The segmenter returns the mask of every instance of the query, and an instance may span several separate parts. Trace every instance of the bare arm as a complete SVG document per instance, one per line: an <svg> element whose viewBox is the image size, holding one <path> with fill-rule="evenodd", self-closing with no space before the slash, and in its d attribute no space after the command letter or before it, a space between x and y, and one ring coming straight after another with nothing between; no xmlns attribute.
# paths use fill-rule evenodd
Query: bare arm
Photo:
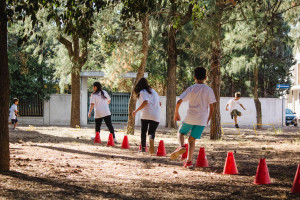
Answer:
<svg viewBox="0 0 300 200"><path fill-rule="evenodd" d="M245 110L246 110L242 104L240 104L241 107Z"/></svg>
<svg viewBox="0 0 300 200"><path fill-rule="evenodd" d="M181 98L179 101L178 99L176 106L174 116L174 120L176 121L180 121L181 119L179 114L179 110L180 106L183 101Z"/></svg>
<svg viewBox="0 0 300 200"><path fill-rule="evenodd" d="M148 103L148 101L147 100L143 101L143 102L139 107L139 108L134 111L133 110L132 116L135 116L137 112L143 109Z"/></svg>
<svg viewBox="0 0 300 200"><path fill-rule="evenodd" d="M107 103L110 104L111 102L111 100L108 100Z"/></svg>
<svg viewBox="0 0 300 200"><path fill-rule="evenodd" d="M208 117L207 125L209 122L211 120L212 114L214 110L213 104L208 105L210 106L209 117ZM226 109L227 109L227 106L226 106ZM228 104L227 104L228 105Z"/></svg>
<svg viewBox="0 0 300 200"><path fill-rule="evenodd" d="M229 104L227 104L226 107L226 111L228 111L228 108Z"/></svg>
<svg viewBox="0 0 300 200"><path fill-rule="evenodd" d="M91 103L89 111L88 117L91 118L91 113L94 107L94 103Z"/></svg>

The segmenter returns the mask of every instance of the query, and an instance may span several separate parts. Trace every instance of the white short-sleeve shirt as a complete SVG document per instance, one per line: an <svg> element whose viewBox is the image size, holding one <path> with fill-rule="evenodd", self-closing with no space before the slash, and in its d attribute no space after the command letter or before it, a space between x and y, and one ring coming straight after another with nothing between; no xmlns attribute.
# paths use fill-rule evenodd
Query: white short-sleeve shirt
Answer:
<svg viewBox="0 0 300 200"><path fill-rule="evenodd" d="M17 105L15 104L13 104L10 109L10 119L16 119L16 116L15 111L17 111Z"/></svg>
<svg viewBox="0 0 300 200"><path fill-rule="evenodd" d="M102 98L101 92L95 94L95 93L92 94L90 100L90 104L94 103L94 117L95 119L99 118L103 118L103 117L111 115L111 113L109 109L109 106L108 101L112 100L111 99L107 92L104 90L102 90L106 99L104 98Z"/></svg>
<svg viewBox="0 0 300 200"><path fill-rule="evenodd" d="M237 109L237 106L242 104L238 101L240 100L235 100L235 98L234 98L230 100L229 100L227 104L229 105L229 110L231 114L232 110Z"/></svg>
<svg viewBox="0 0 300 200"><path fill-rule="evenodd" d="M207 123L209 115L209 105L215 103L216 99L213 91L210 87L205 84L195 84L191 86L185 91L180 95L180 99L189 103L189 107L187 113L187 114L184 120L184 123L190 124L192 125L207 126Z"/></svg>
<svg viewBox="0 0 300 200"><path fill-rule="evenodd" d="M141 104L145 101L146 101L147 99L148 103L141 111L141 119L151 120L153 121L160 122L160 99L158 94L155 90L151 88L151 90L152 94L149 94L145 89L140 91L140 95L138 101L139 99L139 104Z"/></svg>

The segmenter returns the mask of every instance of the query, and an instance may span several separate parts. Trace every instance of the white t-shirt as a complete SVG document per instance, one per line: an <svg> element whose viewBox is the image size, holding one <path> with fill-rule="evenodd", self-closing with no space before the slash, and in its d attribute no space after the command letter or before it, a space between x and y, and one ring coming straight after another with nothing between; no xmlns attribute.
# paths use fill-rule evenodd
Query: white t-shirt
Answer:
<svg viewBox="0 0 300 200"><path fill-rule="evenodd" d="M235 100L235 98L234 98L230 100L229 100L227 104L229 105L229 110L231 114L232 110L237 109L237 106L242 104L238 101L240 100Z"/></svg>
<svg viewBox="0 0 300 200"><path fill-rule="evenodd" d="M110 96L108 94L105 90L102 90L106 99L102 98L101 92L100 92L96 94L93 93L91 96L90 100L90 104L94 103L94 117L95 119L100 118L102 118L106 116L111 115L111 113L109 109L109 106L108 101L111 100Z"/></svg>
<svg viewBox="0 0 300 200"><path fill-rule="evenodd" d="M152 94L149 94L145 89L140 91L139 102L141 104L145 101L146 101L147 99L148 103L141 111L141 119L151 120L153 121L160 122L160 100L159 96L155 90L151 88L151 90Z"/></svg>
<svg viewBox="0 0 300 200"><path fill-rule="evenodd" d="M16 116L15 111L17 111L17 105L15 104L13 104L10 109L10 119L16 119Z"/></svg>
<svg viewBox="0 0 300 200"><path fill-rule="evenodd" d="M204 84L194 84L181 94L180 97L183 101L188 101L189 105L189 106L186 117L185 116L184 123L185 123L193 125L206 126L207 126L207 122L209 115L209 105L215 103L216 99L213 90L208 86Z"/></svg>

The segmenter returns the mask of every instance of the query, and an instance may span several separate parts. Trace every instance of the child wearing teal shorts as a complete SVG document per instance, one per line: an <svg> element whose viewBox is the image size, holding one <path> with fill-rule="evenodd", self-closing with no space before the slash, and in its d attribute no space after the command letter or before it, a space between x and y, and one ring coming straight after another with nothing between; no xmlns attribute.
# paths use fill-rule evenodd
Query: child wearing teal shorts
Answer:
<svg viewBox="0 0 300 200"><path fill-rule="evenodd" d="M181 103L185 101L189 103L189 106L186 117L184 120L182 125L179 130L179 143L180 147L175 151L171 154L170 158L174 160L187 151L184 145L184 136L190 132L190 135L188 139L189 147L187 160L184 165L185 168L193 168L192 157L195 150L195 143L196 139L200 139L205 127L206 127L210 120L213 112L213 104L216 100L213 90L205 84L206 77L206 69L202 67L197 67L194 71L194 77L196 84L191 86L179 96L181 100L177 101L175 113L174 118L175 121L180 121L181 119L179 114L179 110Z"/></svg>

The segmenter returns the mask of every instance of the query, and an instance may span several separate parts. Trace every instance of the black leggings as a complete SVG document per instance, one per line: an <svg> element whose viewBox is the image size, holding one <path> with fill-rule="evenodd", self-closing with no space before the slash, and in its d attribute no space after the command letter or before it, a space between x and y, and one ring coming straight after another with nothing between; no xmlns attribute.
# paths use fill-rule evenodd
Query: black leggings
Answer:
<svg viewBox="0 0 300 200"><path fill-rule="evenodd" d="M112 125L111 119L111 115L107 116L106 116L102 118L96 118L95 121L96 122L95 127L96 132L100 132L100 130L102 123L103 118L104 120L106 125L110 132L111 133L113 134L113 138L115 138L115 134L114 129Z"/></svg>
<svg viewBox="0 0 300 200"><path fill-rule="evenodd" d="M142 148L145 148L146 146L146 135L148 130L148 135L151 135L153 140L155 139L155 133L157 128L159 124L160 123L152 120L149 120L141 119L141 142Z"/></svg>

